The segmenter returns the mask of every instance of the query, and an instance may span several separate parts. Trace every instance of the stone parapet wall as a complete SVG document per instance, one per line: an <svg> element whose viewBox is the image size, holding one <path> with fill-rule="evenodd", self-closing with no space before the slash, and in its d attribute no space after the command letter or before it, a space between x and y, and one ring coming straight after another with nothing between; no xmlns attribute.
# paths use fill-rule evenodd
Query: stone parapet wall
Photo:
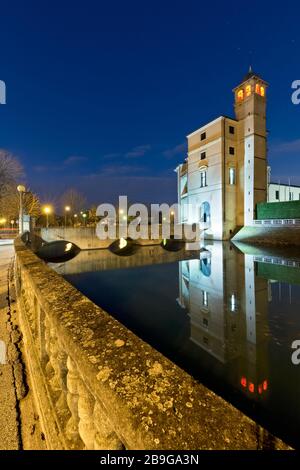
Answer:
<svg viewBox="0 0 300 470"><path fill-rule="evenodd" d="M15 272L19 317L24 342L25 360L48 449L225 449L287 448L280 440L276 439L249 418L193 379L186 373L147 344L84 296L36 256L18 238L15 242L16 259Z"/></svg>

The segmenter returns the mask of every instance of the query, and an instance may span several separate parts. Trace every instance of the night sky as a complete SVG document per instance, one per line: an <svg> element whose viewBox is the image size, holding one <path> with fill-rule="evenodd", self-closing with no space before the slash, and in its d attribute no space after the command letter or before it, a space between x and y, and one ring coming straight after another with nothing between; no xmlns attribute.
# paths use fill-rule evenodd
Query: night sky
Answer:
<svg viewBox="0 0 300 470"><path fill-rule="evenodd" d="M222 114L233 116L233 87L237 85L248 70L249 65L270 84L268 100L269 157L273 179L300 184L300 106L291 104L292 82L300 78L300 2L273 3L271 8L264 2L250 2L150 1L12 1L1 1L0 20L0 79L7 83L7 105L0 105L0 148L8 149L19 157L25 167L27 184L42 196L43 201L55 200L65 188L76 187L86 194L90 203L113 202L119 194L127 194L131 202L174 202L176 198L176 176L173 170L185 157L185 135Z"/></svg>

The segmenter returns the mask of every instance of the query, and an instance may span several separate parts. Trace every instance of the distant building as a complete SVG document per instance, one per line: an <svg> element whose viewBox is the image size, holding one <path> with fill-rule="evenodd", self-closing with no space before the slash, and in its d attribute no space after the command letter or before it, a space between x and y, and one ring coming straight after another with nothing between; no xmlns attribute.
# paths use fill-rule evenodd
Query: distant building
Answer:
<svg viewBox="0 0 300 470"><path fill-rule="evenodd" d="M239 227L250 225L255 218L255 209L258 202L267 201L267 164L266 95L267 83L250 69L248 73L237 87L233 90L235 99L235 119L221 116L188 135L188 152L186 162L179 165L176 169L178 177L178 201L181 205L180 222L189 224L198 223L206 238L225 240L230 238Z"/></svg>
<svg viewBox="0 0 300 470"><path fill-rule="evenodd" d="M270 183L268 187L268 202L276 202L293 201L300 200L300 186L278 183Z"/></svg>

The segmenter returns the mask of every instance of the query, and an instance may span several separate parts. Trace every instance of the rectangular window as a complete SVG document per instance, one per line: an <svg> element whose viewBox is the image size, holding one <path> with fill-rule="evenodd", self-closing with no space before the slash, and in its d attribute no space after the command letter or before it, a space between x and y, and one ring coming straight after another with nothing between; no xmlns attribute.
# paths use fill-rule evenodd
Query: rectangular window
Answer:
<svg viewBox="0 0 300 470"><path fill-rule="evenodd" d="M235 150L234 147L229 147L229 153L230 155L234 155L235 154Z"/></svg>
<svg viewBox="0 0 300 470"><path fill-rule="evenodd" d="M289 200L292 201L293 199L293 193L291 192L289 192Z"/></svg>
<svg viewBox="0 0 300 470"><path fill-rule="evenodd" d="M236 173L235 168L230 168L229 171L229 184L231 185L235 185L236 183Z"/></svg>
<svg viewBox="0 0 300 470"><path fill-rule="evenodd" d="M234 126L229 126L229 132L230 134L234 134L235 133L235 129Z"/></svg>
<svg viewBox="0 0 300 470"><path fill-rule="evenodd" d="M278 200L279 200L279 190L276 190L275 193L275 199Z"/></svg>
<svg viewBox="0 0 300 470"><path fill-rule="evenodd" d="M236 310L236 298L235 294L231 294L230 301L230 310L231 312L235 312Z"/></svg>
<svg viewBox="0 0 300 470"><path fill-rule="evenodd" d="M202 141L206 139L206 132L205 132L201 134L200 140Z"/></svg>
<svg viewBox="0 0 300 470"><path fill-rule="evenodd" d="M202 291L202 302L203 306L208 307L208 295L207 291Z"/></svg>
<svg viewBox="0 0 300 470"><path fill-rule="evenodd" d="M206 170L204 170L200 172L200 187L204 187L207 186L207 175L206 177L207 173Z"/></svg>
<svg viewBox="0 0 300 470"><path fill-rule="evenodd" d="M202 152L201 155L201 160L206 159L206 152Z"/></svg>

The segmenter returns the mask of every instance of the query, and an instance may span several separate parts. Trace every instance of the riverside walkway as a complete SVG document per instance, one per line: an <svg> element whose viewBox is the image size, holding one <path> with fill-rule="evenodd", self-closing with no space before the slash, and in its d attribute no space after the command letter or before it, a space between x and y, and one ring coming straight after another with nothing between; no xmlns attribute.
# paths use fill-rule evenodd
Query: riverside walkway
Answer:
<svg viewBox="0 0 300 470"><path fill-rule="evenodd" d="M13 244L13 240L0 240L0 431L0 450L44 449L46 445L40 428L39 417L35 410L31 393L26 382L25 377L24 365L22 358L22 349L21 342L22 336L19 330L17 319L17 311L13 281L10 279L11 275L11 268L15 253Z"/></svg>
<svg viewBox="0 0 300 470"><path fill-rule="evenodd" d="M9 309L8 302L8 272L10 263L14 253L13 244L0 244L0 428L6 432L0 432L0 450L12 450L20 448L17 401L15 389L13 366L12 362L8 360L8 346L10 342L10 334L7 328L7 323L9 319L8 313Z"/></svg>

